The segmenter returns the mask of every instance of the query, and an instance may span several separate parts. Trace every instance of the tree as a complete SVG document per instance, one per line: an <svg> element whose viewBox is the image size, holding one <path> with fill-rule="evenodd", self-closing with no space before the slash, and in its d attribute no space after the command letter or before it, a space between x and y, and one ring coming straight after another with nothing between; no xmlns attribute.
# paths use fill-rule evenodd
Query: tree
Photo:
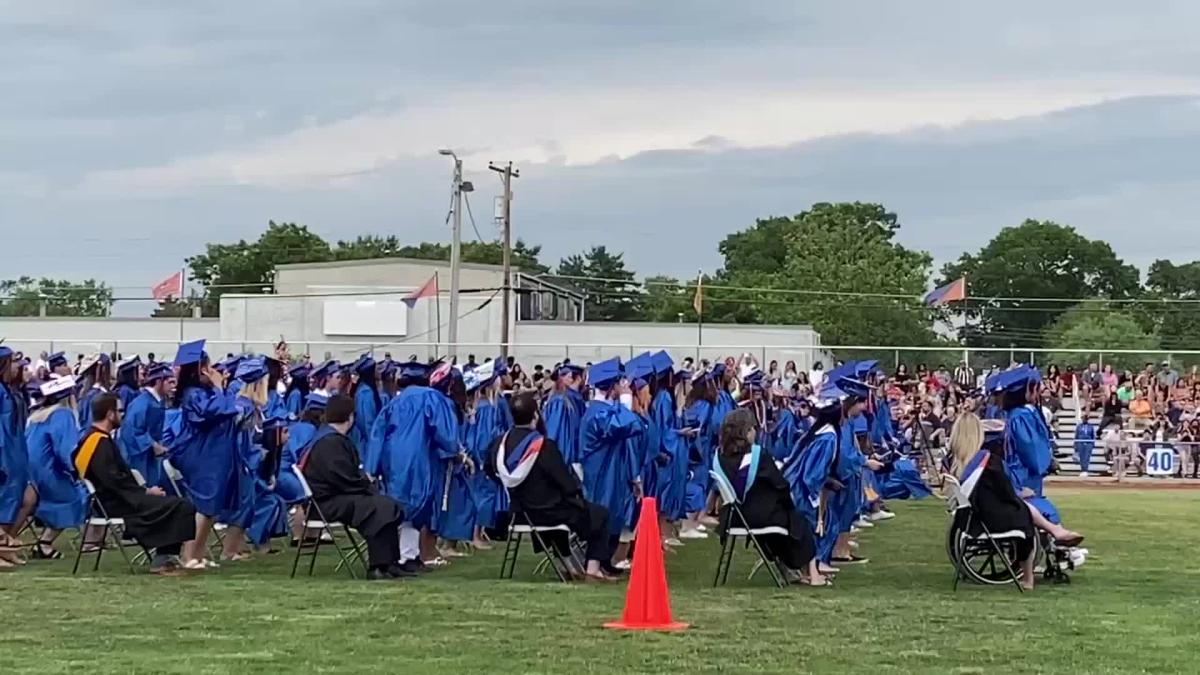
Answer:
<svg viewBox="0 0 1200 675"><path fill-rule="evenodd" d="M651 276L643 281L645 292L642 302L645 321L674 323L680 321L691 323L696 320L693 302L695 295L695 282L681 283L675 278L667 276Z"/></svg>
<svg viewBox="0 0 1200 675"><path fill-rule="evenodd" d="M586 293L585 310L587 319L597 321L635 321L644 319L642 307L642 292L634 278L634 273L626 269L622 254L612 254L603 246L595 246L583 253L573 255L560 261L556 275L567 277L566 281Z"/></svg>
<svg viewBox="0 0 1200 675"><path fill-rule="evenodd" d="M1154 358L1150 353L1160 348L1158 336L1144 330L1135 316L1104 303L1079 303L1061 314L1057 320L1046 329L1045 344L1051 348L1089 350L1089 353L1054 352L1050 356L1051 360L1063 366L1072 365L1081 368L1103 356L1103 361L1117 368L1135 368ZM1145 353L1131 354L1105 353L1109 350L1145 350Z"/></svg>
<svg viewBox="0 0 1200 675"><path fill-rule="evenodd" d="M1134 297L1139 292L1139 272L1117 257L1108 243L1083 237L1071 227L1048 221L1026 220L1021 226L1005 228L976 254L964 254L959 260L944 265L939 285L963 277L967 277L970 296L1004 299L973 301L956 308L969 324L974 321L970 334L962 335L973 346L1004 346L1037 342L1045 330L1071 306L1071 301L1092 297L1119 299ZM1010 298L1064 298L1062 303L1032 302Z"/></svg>
<svg viewBox="0 0 1200 675"><path fill-rule="evenodd" d="M1146 329L1158 333L1163 349L1195 349L1200 347L1200 260L1176 266L1168 260L1157 260L1150 266L1146 281L1146 290L1136 308L1136 315Z"/></svg>
<svg viewBox="0 0 1200 675"><path fill-rule="evenodd" d="M932 327L934 314L918 301L926 289L932 261L928 253L907 249L895 241L900 228L896 215L878 204L857 203L818 203L796 216L761 219L750 229L727 236L719 247L726 264L713 281L713 288L705 294L705 321L709 320L711 306L714 317L760 323L812 324L827 344L896 344L929 345L937 342Z"/></svg>
<svg viewBox="0 0 1200 675"><path fill-rule="evenodd" d="M0 280L0 316L39 316L44 305L47 316L102 317L110 315L113 299L112 289L105 284L92 279L79 282L41 278L22 277L14 280Z"/></svg>
<svg viewBox="0 0 1200 675"><path fill-rule="evenodd" d="M339 241L333 251L334 260L349 260L394 257L428 260L450 261L451 255L451 244L424 242L417 245L402 245L396 237L361 236L351 242ZM463 242L461 255L464 262L495 265L503 265L503 250L501 242L477 242ZM529 274L543 274L549 272L549 268L539 262L541 247L529 245L519 239L512 246L511 265Z"/></svg>
<svg viewBox="0 0 1200 675"><path fill-rule="evenodd" d="M334 257L327 242L303 225L270 221L267 229L253 244L242 240L234 244L207 244L205 253L187 259L192 279L204 286L203 314L213 316L218 314L220 296L226 293L262 293L268 291L273 282L275 266L279 264L328 261Z"/></svg>

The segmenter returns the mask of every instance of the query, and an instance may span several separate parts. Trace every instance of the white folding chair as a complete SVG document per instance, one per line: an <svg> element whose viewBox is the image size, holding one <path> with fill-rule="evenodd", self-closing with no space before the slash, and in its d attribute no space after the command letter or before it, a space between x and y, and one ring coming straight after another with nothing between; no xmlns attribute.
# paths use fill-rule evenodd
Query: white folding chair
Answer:
<svg viewBox="0 0 1200 675"><path fill-rule="evenodd" d="M312 490L299 467L293 465L292 470L296 476L304 492L304 499L296 507L303 509L303 531L316 530L320 533L313 543L309 554L310 560L307 574L313 576L316 559L323 542L334 547L341 561L337 569L345 568L352 578L357 578L351 559L356 558L366 571L366 561L354 536L350 527L340 524L349 541L350 551L348 555L334 535L331 523L327 520L313 496ZM296 553L290 577L294 578L301 558L306 547L303 535L296 547Z"/></svg>
<svg viewBox="0 0 1200 675"><path fill-rule="evenodd" d="M741 510L733 487L720 472L712 470L709 475L718 492L726 510L724 534L713 586L723 585L726 581L738 537L744 538L748 545L752 543L761 561L761 565L767 569L776 585L781 588L790 584L785 574L777 568L774 560L767 555L757 537L767 535L782 535L786 536L790 534L786 528L775 526L759 528L750 528Z"/></svg>
<svg viewBox="0 0 1200 675"><path fill-rule="evenodd" d="M549 565L561 582L569 582L573 577L571 562L582 571L584 564L580 551L581 547L574 534L566 524L534 526L525 513L513 514L506 543L500 574L500 579L511 579L514 573L521 543L524 536L529 535L537 546L541 548L544 558L535 569L535 575ZM564 534L567 539L567 548L570 561L560 552L554 538L554 534ZM518 518L524 520L524 524L518 523Z"/></svg>
<svg viewBox="0 0 1200 675"><path fill-rule="evenodd" d="M104 549L106 544L111 540L129 567L131 573L136 573L136 567L125 551L121 538L117 533L118 529L123 533L125 526L124 518L110 518L96 495L95 487L90 480L82 479L88 494L88 502L85 522L72 573L77 574L83 556L87 547L86 534L90 528L100 528L102 533L100 539L96 544L95 559L93 571L98 570Z"/></svg>
<svg viewBox="0 0 1200 675"><path fill-rule="evenodd" d="M952 515L948 542L948 553L955 567L954 591L964 577L983 584L994 585L1012 583L1020 593L1024 591L1014 568L1019 562L1003 550L1002 545L1014 549L1017 542L1026 538L1025 532L1018 530L991 533L982 519L976 518L968 496L963 491L960 483L954 475L944 474L943 486L947 496L947 510ZM976 535L971 533L973 525L978 525L981 531ZM977 560L981 561L977 569L973 563Z"/></svg>

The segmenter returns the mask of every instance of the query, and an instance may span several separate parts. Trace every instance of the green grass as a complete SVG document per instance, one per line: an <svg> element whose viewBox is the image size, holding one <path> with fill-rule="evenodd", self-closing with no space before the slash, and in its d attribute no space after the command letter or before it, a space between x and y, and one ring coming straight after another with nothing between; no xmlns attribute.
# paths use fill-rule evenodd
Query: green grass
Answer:
<svg viewBox="0 0 1200 675"><path fill-rule="evenodd" d="M1195 672L1200 644L1200 575L1193 557L1200 492L1096 490L1057 493L1056 502L1072 527L1086 533L1093 556L1069 586L1042 586L1022 596L1010 588L962 586L952 593L952 572L944 552L945 516L938 501L894 504L899 517L862 534L862 550L873 562L841 573L835 589L773 589L764 573L749 584L745 579L753 554L739 550L727 588L710 588L716 542L693 544L667 560L673 610L693 627L683 634L630 634L604 630L599 625L620 615L625 587L565 586L530 576L536 559L526 548L514 581L497 581L500 551L489 552L411 582L368 583L333 574L333 559L319 561L317 578L289 580L287 555L227 567L200 577L165 579L123 573L115 552L100 574L71 578L69 562L33 562L21 570L0 575L0 602L9 616L0 632L0 672L347 672L843 672L872 673Z"/></svg>

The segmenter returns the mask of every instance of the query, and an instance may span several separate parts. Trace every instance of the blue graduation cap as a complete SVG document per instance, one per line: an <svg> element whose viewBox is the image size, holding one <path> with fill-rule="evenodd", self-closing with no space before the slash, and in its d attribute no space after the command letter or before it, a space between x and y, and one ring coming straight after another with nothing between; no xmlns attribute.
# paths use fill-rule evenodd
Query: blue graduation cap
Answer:
<svg viewBox="0 0 1200 675"><path fill-rule="evenodd" d="M396 362L391 359L386 359L379 364L379 373L381 378L394 378L398 370Z"/></svg>
<svg viewBox="0 0 1200 675"><path fill-rule="evenodd" d="M870 395L870 387L866 384L858 380L847 377L839 377L834 381L836 388L842 391L846 396L857 398L861 400L867 400Z"/></svg>
<svg viewBox="0 0 1200 675"><path fill-rule="evenodd" d="M713 379L713 375L710 371L704 370L700 370L691 375L691 381L693 385L700 384ZM682 375L686 376L687 371L679 371Z"/></svg>
<svg viewBox="0 0 1200 675"><path fill-rule="evenodd" d="M855 362L853 367L854 377L860 380L868 376L877 370L878 360L866 360Z"/></svg>
<svg viewBox="0 0 1200 675"><path fill-rule="evenodd" d="M60 351L49 355L47 358L47 364L50 369L53 369L64 366L68 364L68 360L65 352Z"/></svg>
<svg viewBox="0 0 1200 675"><path fill-rule="evenodd" d="M26 397L30 402L32 408L36 408L41 407L44 398L41 388L44 383L38 380L32 380L24 385L24 389ZM72 383L70 388L74 389L74 381L71 377ZM5 357L1 353L0 358Z"/></svg>
<svg viewBox="0 0 1200 675"><path fill-rule="evenodd" d="M304 399L304 410L319 410L323 411L326 407L328 402L328 397L322 394L314 392L310 392Z"/></svg>
<svg viewBox="0 0 1200 675"><path fill-rule="evenodd" d="M561 375L570 374L578 377L582 375L585 369L577 365L569 363L564 363L557 368L556 374Z"/></svg>
<svg viewBox="0 0 1200 675"><path fill-rule="evenodd" d="M144 378L145 384L150 384L163 379L168 379L174 376L173 368L169 364L163 363L155 363L148 368Z"/></svg>
<svg viewBox="0 0 1200 675"><path fill-rule="evenodd" d="M397 364L399 375L408 379L423 380L428 378L431 369L429 365L414 360L408 362Z"/></svg>
<svg viewBox="0 0 1200 675"><path fill-rule="evenodd" d="M838 378L844 377L857 378L856 370L858 362L856 361L845 362L845 363L830 370L825 373L825 379L829 382L836 382Z"/></svg>
<svg viewBox="0 0 1200 675"><path fill-rule="evenodd" d="M1027 366L1021 366L1002 372L989 379L988 390L994 393L1006 391L1021 391L1032 383L1039 383L1041 379L1040 373L1034 368Z"/></svg>
<svg viewBox="0 0 1200 675"><path fill-rule="evenodd" d="M314 380L321 381L335 374L340 368L340 364L335 360L329 360L313 371L311 376Z"/></svg>
<svg viewBox="0 0 1200 675"><path fill-rule="evenodd" d="M761 370L756 370L746 375L743 379L743 384L750 389L762 390L764 387L764 375Z"/></svg>
<svg viewBox="0 0 1200 675"><path fill-rule="evenodd" d="M592 365L588 373L588 383L592 386L598 389L606 389L617 383L623 376L623 371L621 362L619 358L614 358Z"/></svg>
<svg viewBox="0 0 1200 675"><path fill-rule="evenodd" d="M174 364L176 366L182 366L199 363L206 357L204 350L206 341L202 339L196 341L180 345L176 353Z"/></svg>
<svg viewBox="0 0 1200 675"><path fill-rule="evenodd" d="M247 383L254 383L268 375L265 360L257 357L243 359L238 365L234 374L237 380Z"/></svg>
<svg viewBox="0 0 1200 675"><path fill-rule="evenodd" d="M311 373L312 369L311 364L305 363L300 363L289 368L287 372L293 378L307 378Z"/></svg>
<svg viewBox="0 0 1200 675"><path fill-rule="evenodd" d="M655 353L651 357L651 361L655 375L664 375L673 371L674 362L670 356L664 349Z"/></svg>
<svg viewBox="0 0 1200 675"><path fill-rule="evenodd" d="M819 411L824 411L841 405L841 403L848 395L835 385L826 385L816 394L809 398L809 402L813 409Z"/></svg>
<svg viewBox="0 0 1200 675"><path fill-rule="evenodd" d="M722 377L725 373L727 369L724 363L719 362L713 366L711 370L711 374L714 379L718 379Z"/></svg>
<svg viewBox="0 0 1200 675"><path fill-rule="evenodd" d="M632 380L637 379L643 380L655 374L655 370L652 355L648 352L635 357L625 364L625 375Z"/></svg>
<svg viewBox="0 0 1200 675"><path fill-rule="evenodd" d="M454 366L452 362L447 360L442 362L435 367L429 376L429 382L430 386L444 393L449 391L455 381L463 382L463 374L461 370Z"/></svg>
<svg viewBox="0 0 1200 675"><path fill-rule="evenodd" d="M13 356L13 350L5 345L0 344L0 358L5 358Z"/></svg>
<svg viewBox="0 0 1200 675"><path fill-rule="evenodd" d="M117 372L122 373L132 369L136 369L141 363L140 356L136 355L128 359L119 362L117 366Z"/></svg>
<svg viewBox="0 0 1200 675"><path fill-rule="evenodd" d="M361 374L367 372L374 371L376 364L376 362L372 356L368 354L364 354L357 359L352 365L351 367L354 372Z"/></svg>

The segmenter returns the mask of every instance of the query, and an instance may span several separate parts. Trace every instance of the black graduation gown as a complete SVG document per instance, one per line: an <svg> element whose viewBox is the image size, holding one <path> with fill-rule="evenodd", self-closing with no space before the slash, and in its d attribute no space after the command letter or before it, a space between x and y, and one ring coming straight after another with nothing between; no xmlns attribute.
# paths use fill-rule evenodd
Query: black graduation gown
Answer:
<svg viewBox="0 0 1200 675"><path fill-rule="evenodd" d="M815 541L809 523L796 510L791 496L789 484L768 452L762 452L756 475L748 493L738 505L750 528L781 527L788 531L789 536L769 535L759 538L771 557L780 557L789 568L799 569L815 556ZM743 457L720 455L719 460L722 471L731 479L736 476ZM720 515L720 531L723 538L732 514L731 506L725 505Z"/></svg>
<svg viewBox="0 0 1200 675"><path fill-rule="evenodd" d="M105 434L97 446L84 476L91 481L96 491L96 497L109 517L124 519L127 532L146 548L156 548L184 542L195 538L195 507L187 500L172 496L155 496L146 493L146 487L139 485L110 436Z"/></svg>
<svg viewBox="0 0 1200 675"><path fill-rule="evenodd" d="M328 520L350 525L366 537L373 537L386 527L394 527L403 520L403 509L397 501L378 492L362 469L358 453L352 441L342 433L331 433L317 441L306 456L303 473L323 514Z"/></svg>
<svg viewBox="0 0 1200 675"><path fill-rule="evenodd" d="M528 475L520 485L509 490L513 513L525 513L532 525L543 526L566 524L581 536L607 525L607 511L602 506L588 503L584 498L581 484L577 476L566 464L556 443L545 437L541 450ZM497 480L496 457L500 442L506 437L501 436L490 444L485 461L485 471ZM506 455L532 431L528 428L516 427L508 434L504 451Z"/></svg>
<svg viewBox="0 0 1200 675"><path fill-rule="evenodd" d="M970 501L976 518L984 523L992 534L1020 529L1026 536L1025 542L1018 548L1019 558L1024 559L1032 548L1035 534L1031 513L1026 502L1017 495L1005 470L1003 458L997 453L989 451L987 463L980 479L970 497ZM982 528L974 527L972 534L976 535L982 533Z"/></svg>

